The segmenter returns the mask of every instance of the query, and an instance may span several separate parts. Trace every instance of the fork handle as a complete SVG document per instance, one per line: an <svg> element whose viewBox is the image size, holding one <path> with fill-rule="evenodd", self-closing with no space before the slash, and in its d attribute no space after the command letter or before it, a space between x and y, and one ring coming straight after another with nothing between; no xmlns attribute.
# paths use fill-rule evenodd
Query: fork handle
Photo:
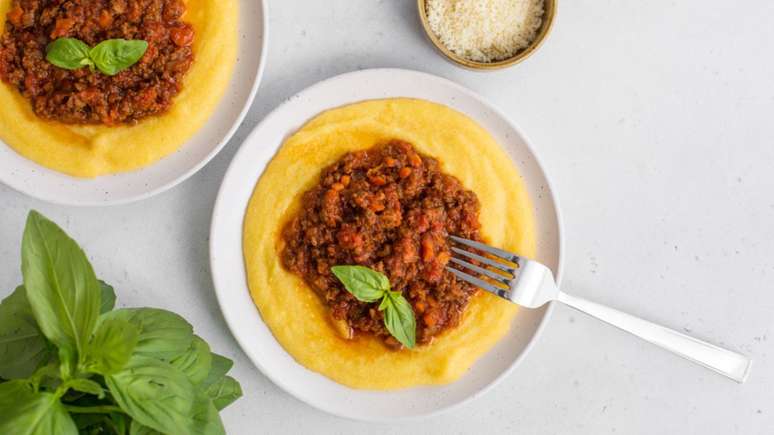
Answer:
<svg viewBox="0 0 774 435"><path fill-rule="evenodd" d="M728 377L740 383L745 381L749 373L752 362L748 357L697 339L676 331L596 303L561 292L559 292L557 299L561 302L571 307L610 324L694 362Z"/></svg>

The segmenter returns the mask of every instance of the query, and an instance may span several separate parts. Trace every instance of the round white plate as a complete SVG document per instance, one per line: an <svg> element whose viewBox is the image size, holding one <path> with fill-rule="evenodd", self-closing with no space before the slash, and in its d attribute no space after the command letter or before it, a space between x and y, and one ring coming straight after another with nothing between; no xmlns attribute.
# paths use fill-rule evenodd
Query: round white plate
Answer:
<svg viewBox="0 0 774 435"><path fill-rule="evenodd" d="M19 155L0 140L0 182L30 196L50 202L68 205L111 205L131 202L147 198L173 187L195 173L213 158L227 143L241 123L255 96L262 74L267 52L267 10L265 0L240 0L239 51L230 84L215 111L203 127L175 153L145 168L136 171L90 179L76 178L47 169Z"/></svg>
<svg viewBox="0 0 774 435"><path fill-rule="evenodd" d="M445 386L413 388L394 392L354 390L336 383L299 365L279 344L263 321L249 294L242 251L242 233L244 213L260 175L285 138L308 120L324 110L363 100L393 97L409 97L425 99L449 106L468 115L487 129L506 150L524 178L534 204L538 225L538 259L559 274L561 269L561 228L556 201L547 178L525 136L505 116L472 92L450 81L424 73L397 69L372 69L344 74L321 82L301 92L273 111L248 137L231 164L219 192L212 220L210 250L212 271L217 297L227 323L243 350L260 370L275 383L304 402L335 415L361 420L380 421L423 416L442 411L476 397L510 372L530 348L550 311L550 306L535 310L520 310L508 335L456 382Z"/></svg>

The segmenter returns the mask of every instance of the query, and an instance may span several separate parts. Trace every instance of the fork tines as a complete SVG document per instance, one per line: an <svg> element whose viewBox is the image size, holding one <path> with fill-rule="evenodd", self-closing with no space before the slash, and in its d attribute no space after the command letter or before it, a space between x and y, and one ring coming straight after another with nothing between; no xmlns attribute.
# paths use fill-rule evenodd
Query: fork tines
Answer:
<svg viewBox="0 0 774 435"><path fill-rule="evenodd" d="M487 257L455 247L451 248L452 252L495 269L493 270L482 267L453 256L450 261L455 264L485 277L488 281L447 265L445 269L452 273L460 279L482 289L502 297L506 298L509 291L509 283L514 279L519 266L520 256L475 241L449 235L450 239L455 242L478 250L491 255L501 261L497 261Z"/></svg>

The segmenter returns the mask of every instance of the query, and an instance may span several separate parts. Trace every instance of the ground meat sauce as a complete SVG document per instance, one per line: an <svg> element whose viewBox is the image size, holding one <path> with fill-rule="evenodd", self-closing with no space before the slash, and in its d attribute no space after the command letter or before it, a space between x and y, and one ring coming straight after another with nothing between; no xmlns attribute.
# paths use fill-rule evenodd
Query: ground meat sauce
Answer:
<svg viewBox="0 0 774 435"><path fill-rule="evenodd" d="M350 294L332 274L330 268L336 265L363 265L386 274L394 290L401 292L411 303L417 319L417 343L426 344L439 334L458 325L465 307L477 289L443 270L451 257L447 236L451 234L479 240L479 203L476 194L464 188L458 179L440 172L438 160L419 155L408 142L393 141L368 150L350 153L323 171L318 185L303 194L301 211L283 229L285 245L281 255L284 266L301 277L318 292L331 309L333 318L346 321L355 333L375 334L392 347L401 346L386 330L378 303L362 303Z"/></svg>
<svg viewBox="0 0 774 435"><path fill-rule="evenodd" d="M191 47L194 37L192 25L181 21L186 6L182 0L14 0L6 19L5 31L0 40L0 79L18 89L31 103L34 112L41 118L75 124L132 124L143 118L165 112L171 106L173 98L181 91L183 78L195 59ZM136 64L114 76L108 76L87 67L76 70L58 68L46 60L46 45L59 37L70 37L80 39L92 47L104 40L117 38L146 40L149 45L145 54Z"/></svg>

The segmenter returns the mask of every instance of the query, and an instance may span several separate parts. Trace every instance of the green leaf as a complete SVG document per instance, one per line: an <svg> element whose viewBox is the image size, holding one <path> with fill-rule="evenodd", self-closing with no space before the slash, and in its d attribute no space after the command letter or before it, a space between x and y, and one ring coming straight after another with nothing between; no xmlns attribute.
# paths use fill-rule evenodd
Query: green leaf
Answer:
<svg viewBox="0 0 774 435"><path fill-rule="evenodd" d="M136 420L132 420L130 426L129 435L164 435L159 432L155 430L143 425Z"/></svg>
<svg viewBox="0 0 774 435"><path fill-rule="evenodd" d="M75 371L76 366L74 365L77 358L76 354L72 349L66 348L58 348L57 350L59 362L60 366L59 365L60 378L64 379L68 379Z"/></svg>
<svg viewBox="0 0 774 435"><path fill-rule="evenodd" d="M77 435L78 431L72 419L58 399L53 393L34 392L28 382L17 380L0 384L0 434L27 435L47 435L51 434L64 435Z"/></svg>
<svg viewBox="0 0 774 435"><path fill-rule="evenodd" d="M80 40L73 38L58 38L48 45L46 51L47 51L46 58L49 62L61 68L72 70L78 69L85 66L94 65L90 58L90 47Z"/></svg>
<svg viewBox="0 0 774 435"><path fill-rule="evenodd" d="M59 353L73 359L82 356L96 322L99 312L101 292L100 287L90 263L78 244L55 224L33 210L28 217L22 243L22 269L27 296L38 325L45 336L63 351ZM72 368L74 360L67 362Z"/></svg>
<svg viewBox="0 0 774 435"><path fill-rule="evenodd" d="M211 353L211 368L206 378L200 383L200 388L206 389L213 384L221 380L233 366L233 361L219 354Z"/></svg>
<svg viewBox="0 0 774 435"><path fill-rule="evenodd" d="M133 65L142 58L148 47L148 42L141 40L110 39L101 42L90 50L89 56L99 70L106 75L114 75L123 70Z"/></svg>
<svg viewBox="0 0 774 435"><path fill-rule="evenodd" d="M401 343L408 348L413 348L415 344L416 323L414 313L410 304L400 292L390 292L386 294L379 307L380 310L384 311L384 323L388 331Z"/></svg>
<svg viewBox="0 0 774 435"><path fill-rule="evenodd" d="M38 327L27 299L24 286L20 286L0 303L0 378L9 379L17 379L29 377L35 370L46 362L50 357L46 340Z"/></svg>
<svg viewBox="0 0 774 435"><path fill-rule="evenodd" d="M193 339L193 333L192 326L179 315L165 310L152 308L134 308L132 309L120 309L108 312L101 316L100 321L103 322L112 319L124 320L136 326L139 332L138 342L133 353L166 360L170 360L186 352L190 346Z"/></svg>
<svg viewBox="0 0 774 435"><path fill-rule="evenodd" d="M206 393L202 391L198 392L193 406L192 413L193 420L190 429L190 435L225 435L225 430L217 409Z"/></svg>
<svg viewBox="0 0 774 435"><path fill-rule="evenodd" d="M78 413L76 414L71 414L71 416L78 429L81 430L96 426L99 427L103 427L105 419L105 414L88 414Z"/></svg>
<svg viewBox="0 0 774 435"><path fill-rule="evenodd" d="M113 412L109 413L96 413L92 414L76 413L70 414L75 423L81 435L124 435L128 432L129 418L124 414Z"/></svg>
<svg viewBox="0 0 774 435"><path fill-rule="evenodd" d="M40 366L36 370L27 380L37 387L36 388L54 389L61 384L60 373L60 364L57 358L52 357L47 363ZM53 353L50 349L49 353L53 355Z"/></svg>
<svg viewBox="0 0 774 435"><path fill-rule="evenodd" d="M243 393L239 382L229 376L225 376L219 381L211 385L207 390L207 394L212 400L215 407L220 411L242 396Z"/></svg>
<svg viewBox="0 0 774 435"><path fill-rule="evenodd" d="M112 374L122 369L127 363L139 341L139 330L137 326L125 320L117 318L110 318L100 322L96 332L89 345L84 366L88 370L104 375Z"/></svg>
<svg viewBox="0 0 774 435"><path fill-rule="evenodd" d="M124 413L111 412L106 419L106 423L113 429L114 433L119 435L123 435L127 433L128 427L130 423L129 419Z"/></svg>
<svg viewBox="0 0 774 435"><path fill-rule="evenodd" d="M189 379L195 385L200 383L207 378L211 368L212 360L212 355L208 344L198 336L194 336L192 343L188 350L184 353L171 361L172 366L183 372Z"/></svg>
<svg viewBox="0 0 774 435"><path fill-rule="evenodd" d="M356 266L340 265L331 267L332 273L339 279L347 290L359 300L363 302L375 302L382 298L386 292L390 291L390 284L388 278L383 274L363 266Z"/></svg>
<svg viewBox="0 0 774 435"><path fill-rule="evenodd" d="M126 367L119 372L105 377L106 383L116 403L129 415L143 425L164 433L180 433L180 428L189 427L195 394L194 386L183 373L173 367L169 363L145 356L135 355L130 360Z"/></svg>
<svg viewBox="0 0 774 435"><path fill-rule="evenodd" d="M16 402L18 398L25 397L34 393L34 390L31 383L26 380L14 380L0 383L0 410L4 410L9 407L13 406L14 402ZM4 417L1 417L0 420L1 422ZM0 417L4 414L0 413Z"/></svg>
<svg viewBox="0 0 774 435"><path fill-rule="evenodd" d="M102 399L105 395L102 386L98 383L89 379L83 378L75 378L67 381L66 385L75 390L84 393L95 395Z"/></svg>
<svg viewBox="0 0 774 435"><path fill-rule="evenodd" d="M101 299L100 314L103 314L113 309L116 301L116 296L113 287L101 280L99 280L100 287L101 291Z"/></svg>

